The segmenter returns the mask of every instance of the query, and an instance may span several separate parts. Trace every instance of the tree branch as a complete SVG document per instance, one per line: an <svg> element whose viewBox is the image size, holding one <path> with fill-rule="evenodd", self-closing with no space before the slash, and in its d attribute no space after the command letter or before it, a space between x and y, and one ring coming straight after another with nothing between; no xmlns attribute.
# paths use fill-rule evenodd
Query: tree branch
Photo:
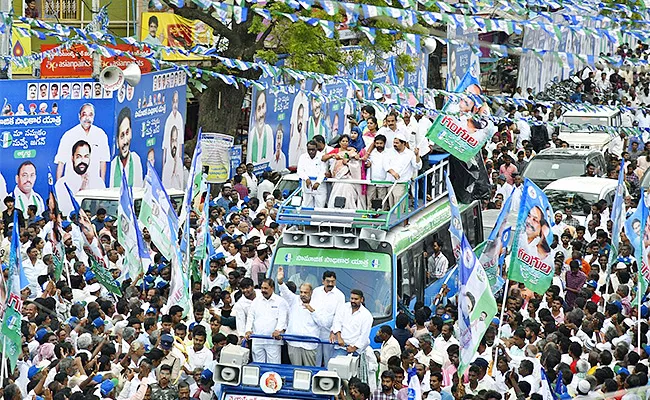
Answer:
<svg viewBox="0 0 650 400"><path fill-rule="evenodd" d="M262 49L264 47L264 43L267 38L275 27L276 22L274 19L270 24L268 28L264 31L260 38L257 42L255 48L256 46L256 50Z"/></svg>
<svg viewBox="0 0 650 400"><path fill-rule="evenodd" d="M239 46L241 43L241 38L225 25L214 17L209 13L193 7L185 7L179 8L170 3L170 0L162 0L166 5L174 10L174 13L182 17L192 20L200 20L212 28L215 34L222 36L228 39L232 46Z"/></svg>

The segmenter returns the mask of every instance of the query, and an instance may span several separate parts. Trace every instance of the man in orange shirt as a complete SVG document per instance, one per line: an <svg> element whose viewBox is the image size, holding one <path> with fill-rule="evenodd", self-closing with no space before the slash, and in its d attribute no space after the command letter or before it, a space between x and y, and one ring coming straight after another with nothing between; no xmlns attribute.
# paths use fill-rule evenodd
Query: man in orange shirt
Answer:
<svg viewBox="0 0 650 400"><path fill-rule="evenodd" d="M588 276L591 270L591 266L587 261L583 259L583 256L581 252L576 250L572 252L572 257L566 260L565 263L568 270L569 265L572 260L576 260L580 264L580 268L584 274Z"/></svg>

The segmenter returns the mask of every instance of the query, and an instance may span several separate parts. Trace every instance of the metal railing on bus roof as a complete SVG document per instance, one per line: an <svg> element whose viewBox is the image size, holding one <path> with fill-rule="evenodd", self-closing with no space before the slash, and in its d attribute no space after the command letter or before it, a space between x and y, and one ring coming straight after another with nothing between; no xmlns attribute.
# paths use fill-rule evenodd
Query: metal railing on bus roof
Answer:
<svg viewBox="0 0 650 400"><path fill-rule="evenodd" d="M388 230L407 220L424 209L447 195L444 174L448 169L449 162L446 156L438 158L436 163L429 169L409 182L401 183L382 181L347 179L326 179L322 184L329 185L337 183L373 186L380 186L388 189L381 202L383 207L376 209L316 208L303 207L298 204L302 194L302 184L280 205L277 216L277 223L289 225L305 225L329 227L360 228L370 228ZM385 207L388 203L389 196L396 185L408 185L405 194L391 207Z"/></svg>

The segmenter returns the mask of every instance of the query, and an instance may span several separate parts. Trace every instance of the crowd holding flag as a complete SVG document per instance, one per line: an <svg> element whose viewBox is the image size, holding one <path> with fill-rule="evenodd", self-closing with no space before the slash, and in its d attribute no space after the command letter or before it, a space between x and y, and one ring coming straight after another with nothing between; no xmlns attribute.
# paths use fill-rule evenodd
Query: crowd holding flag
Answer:
<svg viewBox="0 0 650 400"><path fill-rule="evenodd" d="M135 279L148 268L152 261L148 252L145 247L135 213L131 186L128 185L125 174L123 174L120 190L120 197L118 209L117 226L118 241L124 248L124 259L123 266L126 265L125 271L122 271L128 278Z"/></svg>
<svg viewBox="0 0 650 400"><path fill-rule="evenodd" d="M13 226L10 246L7 287L3 285L0 289L3 292L1 298L6 298L6 303L0 331L2 335L3 370L4 370L5 359L9 359L12 371L14 370L19 356L22 352L22 335L21 331L22 309L23 303L21 295L21 291L29 286L29 282L25 274L22 266L21 249L21 244L19 240L19 233L17 227L19 226L18 213L14 212Z"/></svg>
<svg viewBox="0 0 650 400"><path fill-rule="evenodd" d="M508 276L510 280L525 283L527 288L539 294L544 294L551 285L554 274L554 264L551 246L553 236L551 231L553 210L544 192L530 180L526 178L523 187L523 192L519 209L517 223L513 241Z"/></svg>
<svg viewBox="0 0 650 400"><path fill-rule="evenodd" d="M158 175L152 165L148 163L145 181L144 194L141 209L139 215L139 224L147 228L151 237L151 240L156 246L162 255L168 260L172 260L175 255L177 239L178 225L178 220L172 204L162 184Z"/></svg>
<svg viewBox="0 0 650 400"><path fill-rule="evenodd" d="M54 182L51 170L48 170L48 185L49 189L48 196L47 205L49 212L49 217L52 222L52 229L48 236L48 239L52 246L52 254L54 267L54 275L56 282L60 279L63 271L65 254L64 249L60 212L57 197L54 188ZM70 282L69 275L70 272L68 270L68 283Z"/></svg>
<svg viewBox="0 0 650 400"><path fill-rule="evenodd" d="M505 282L502 276L502 270L504 266L507 249L510 243L512 229L509 223L509 219L514 196L510 195L504 204L498 216L494 227L491 232L479 257L479 261L483 267L488 277L492 292L496 294L501 288Z"/></svg>

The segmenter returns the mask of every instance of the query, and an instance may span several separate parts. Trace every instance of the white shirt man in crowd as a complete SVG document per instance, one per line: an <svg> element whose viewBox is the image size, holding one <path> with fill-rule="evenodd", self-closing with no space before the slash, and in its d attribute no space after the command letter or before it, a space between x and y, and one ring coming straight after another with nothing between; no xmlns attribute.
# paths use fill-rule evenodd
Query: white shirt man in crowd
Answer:
<svg viewBox="0 0 650 400"><path fill-rule="evenodd" d="M252 346L253 362L272 363L281 364L281 336L285 331L287 327L288 313L288 305L286 300L274 293L275 285L274 281L270 279L266 279L261 282L260 288L262 295L256 297L251 304L246 323L246 337L250 338L252 334L270 336L275 339L253 339Z"/></svg>
<svg viewBox="0 0 650 400"><path fill-rule="evenodd" d="M245 337L247 320L251 305L255 298L260 295L259 291L255 290L252 279L248 278L243 278L239 284L240 289L243 295L241 297L234 305L232 311L236 318L237 333L241 341Z"/></svg>
<svg viewBox="0 0 650 400"><path fill-rule="evenodd" d="M318 152L316 142L311 139L307 144L307 153L303 154L299 157L297 169L298 176L301 180L303 197L302 202L302 207L315 208L320 208L325 207L327 199L327 189L323 182L325 178L326 167L326 163L322 161L320 157L316 157Z"/></svg>
<svg viewBox="0 0 650 400"><path fill-rule="evenodd" d="M365 166L370 168L370 179L374 181L386 181L387 169L389 164L387 154L391 153L385 149L386 139L385 135L378 134L374 139L374 149L370 154ZM378 185L367 185L367 204L371 205L372 200L378 199L382 201L385 197L388 189L386 186Z"/></svg>

